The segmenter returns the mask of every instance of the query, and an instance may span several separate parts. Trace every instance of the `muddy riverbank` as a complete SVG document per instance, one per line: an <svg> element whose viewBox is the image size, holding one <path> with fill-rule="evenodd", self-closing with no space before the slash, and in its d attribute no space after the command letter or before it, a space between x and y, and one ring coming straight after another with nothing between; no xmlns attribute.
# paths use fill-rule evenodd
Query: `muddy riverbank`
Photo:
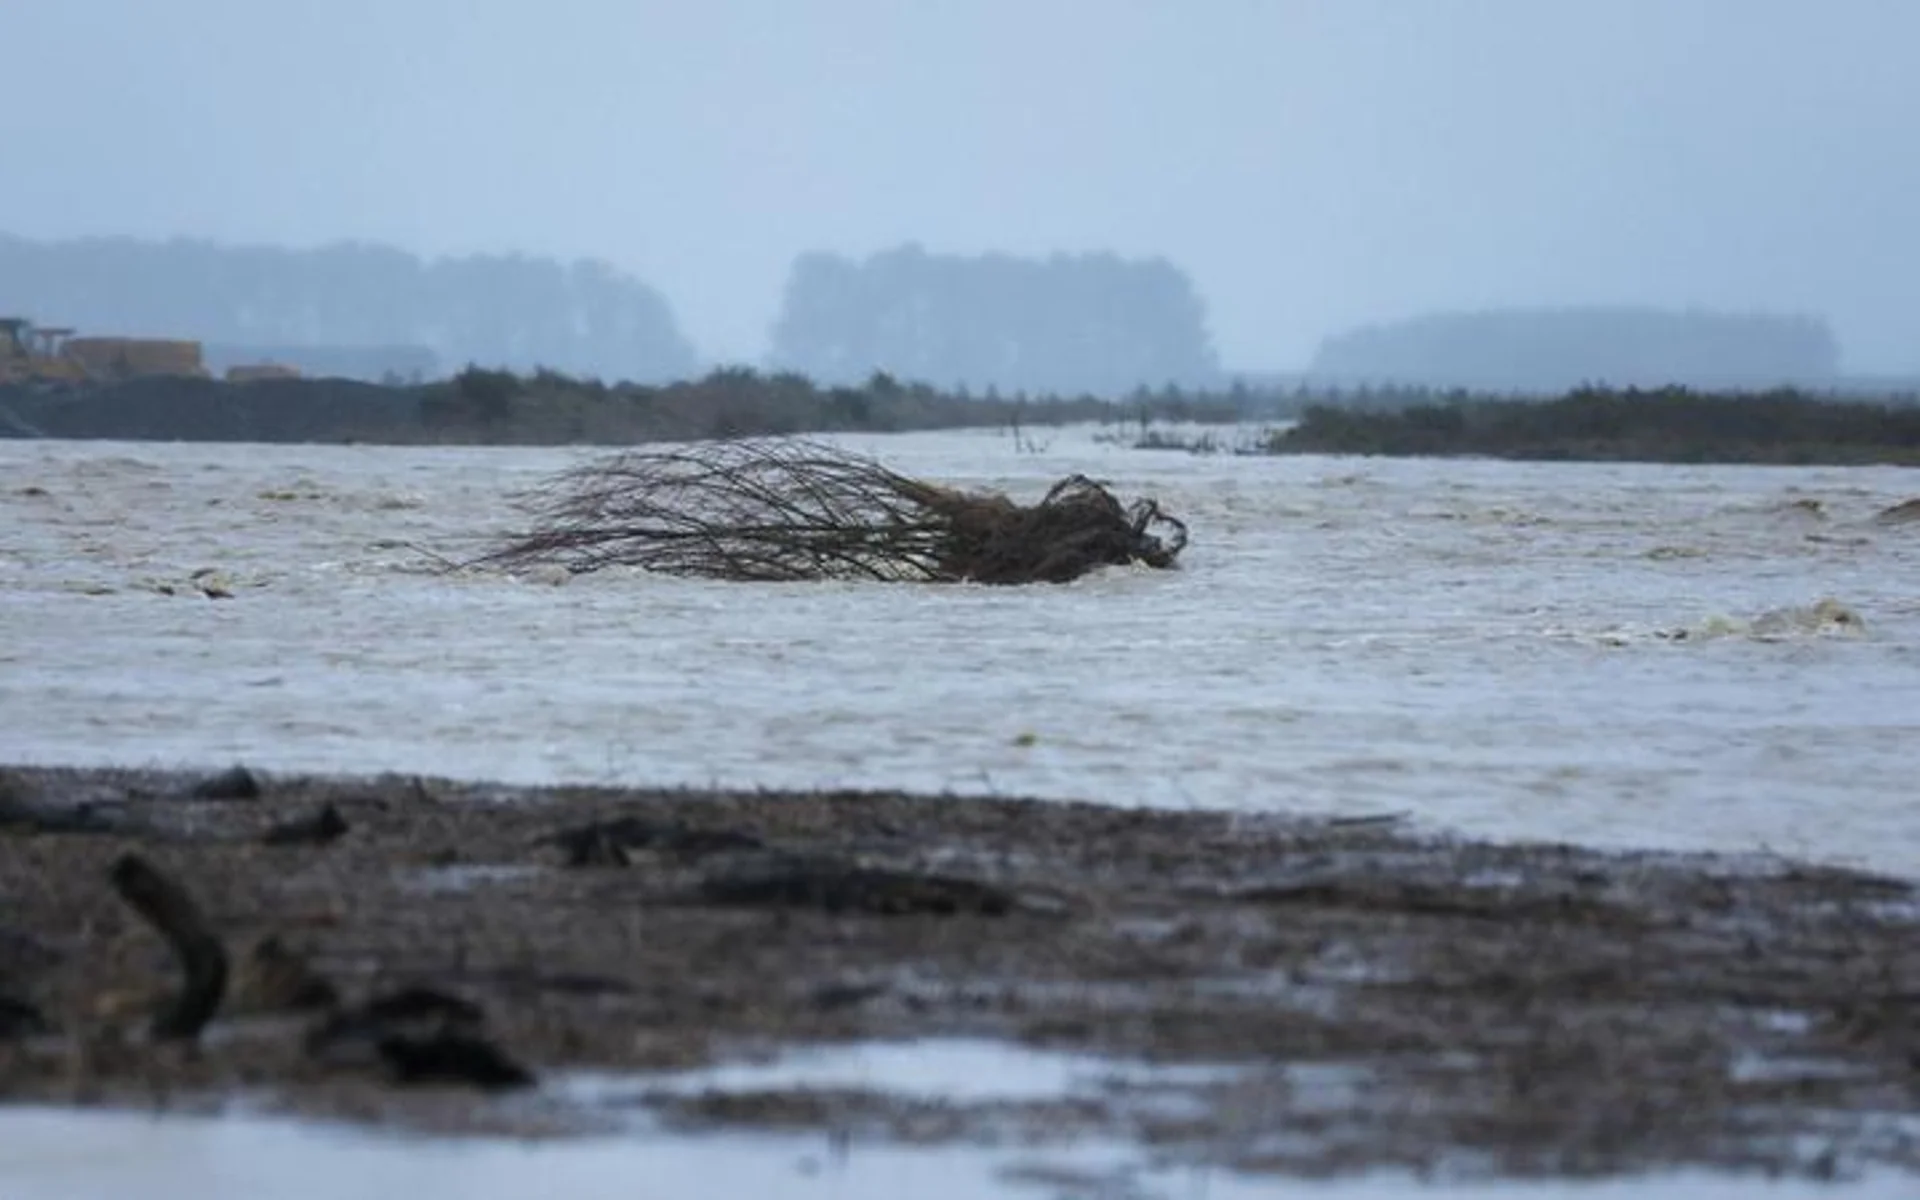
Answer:
<svg viewBox="0 0 1920 1200"><path fill-rule="evenodd" d="M407 777L343 778L13 768L0 773L0 1094L7 1102L212 1108L229 1103L435 1130L570 1135L642 1116L671 1128L810 1128L907 1141L1112 1137L1195 1162L1309 1175L1371 1166L1526 1175L1590 1175L1693 1166L1819 1176L1920 1164L1920 907L1910 882L1768 859L1609 853L1566 846L1489 844L1426 836L1389 817L1337 821L895 794L796 794L503 787ZM980 1040L1139 1064L1101 1090L1060 1097L911 1096L863 1085L648 1089L648 1079L775 1052L909 1039ZM170 884L203 942L171 946L150 917Z"/></svg>

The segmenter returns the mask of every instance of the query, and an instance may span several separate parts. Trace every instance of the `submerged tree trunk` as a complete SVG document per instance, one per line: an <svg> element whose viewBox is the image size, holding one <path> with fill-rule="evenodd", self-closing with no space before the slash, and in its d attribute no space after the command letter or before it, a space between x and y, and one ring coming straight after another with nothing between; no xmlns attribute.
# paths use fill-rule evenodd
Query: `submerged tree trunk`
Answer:
<svg viewBox="0 0 1920 1200"><path fill-rule="evenodd" d="M555 563L577 574L619 564L679 575L749 581L789 581L851 578L1004 584L1070 581L1102 566L1136 564L1170 569L1186 543L1186 527L1147 499L1124 504L1100 483L1079 474L1057 482L1038 503L1024 506L998 494L968 492L903 476L864 456L803 439L729 441L625 453L566 471L537 491L529 502L534 526L468 565L518 569Z"/></svg>

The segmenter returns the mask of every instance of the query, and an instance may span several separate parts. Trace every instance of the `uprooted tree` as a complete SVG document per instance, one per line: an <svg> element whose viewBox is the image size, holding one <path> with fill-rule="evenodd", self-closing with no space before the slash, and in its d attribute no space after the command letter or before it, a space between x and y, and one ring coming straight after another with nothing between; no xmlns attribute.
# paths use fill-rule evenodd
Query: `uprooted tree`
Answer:
<svg viewBox="0 0 1920 1200"><path fill-rule="evenodd" d="M533 526L470 564L511 570L553 564L578 574L618 564L678 575L749 581L791 581L847 578L995 584L1067 582L1102 566L1138 563L1170 569L1186 542L1186 527L1147 499L1125 505L1100 482L1076 474L1055 484L1037 504L1021 505L999 494L970 492L902 476L869 458L805 438L714 442L625 453L564 471L525 498Z"/></svg>

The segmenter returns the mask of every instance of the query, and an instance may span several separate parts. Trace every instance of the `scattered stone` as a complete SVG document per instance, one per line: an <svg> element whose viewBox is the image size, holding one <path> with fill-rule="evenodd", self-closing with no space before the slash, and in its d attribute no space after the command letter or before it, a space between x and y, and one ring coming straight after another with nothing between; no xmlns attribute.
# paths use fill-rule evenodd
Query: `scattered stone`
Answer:
<svg viewBox="0 0 1920 1200"><path fill-rule="evenodd" d="M372 999L359 1008L337 1012L310 1031L305 1047L310 1056L331 1066L348 1066L379 1063L393 1082L405 1085L457 1083L490 1090L526 1087L537 1082L533 1073L514 1061L483 1035L484 1011L469 1000L429 988L410 987Z"/></svg>
<svg viewBox="0 0 1920 1200"><path fill-rule="evenodd" d="M377 1047L395 1082L406 1085L459 1083L491 1091L529 1087L536 1083L536 1077L486 1039L443 1030L427 1037L382 1037Z"/></svg>
<svg viewBox="0 0 1920 1200"><path fill-rule="evenodd" d="M326 844L336 840L350 831L350 825L331 802L311 815L271 826L262 836L262 842L269 845Z"/></svg>
<svg viewBox="0 0 1920 1200"><path fill-rule="evenodd" d="M814 1007L822 1011L832 1011L857 1007L888 992L887 985L880 983L835 983L816 988L809 997Z"/></svg>
<svg viewBox="0 0 1920 1200"><path fill-rule="evenodd" d="M192 788L192 798L203 800L254 800L260 798L264 791L260 778L246 766L236 765L227 770L203 780Z"/></svg>

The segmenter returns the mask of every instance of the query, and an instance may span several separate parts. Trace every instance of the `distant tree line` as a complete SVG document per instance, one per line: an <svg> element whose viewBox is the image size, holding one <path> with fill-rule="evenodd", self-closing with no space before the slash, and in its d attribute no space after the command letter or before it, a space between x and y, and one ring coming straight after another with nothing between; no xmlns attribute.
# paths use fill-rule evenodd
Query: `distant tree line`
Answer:
<svg viewBox="0 0 1920 1200"><path fill-rule="evenodd" d="M853 381L878 370L947 387L1115 396L1142 385L1206 386L1220 377L1201 301L1187 275L1164 259L1128 260L1111 253L1057 254L1044 258L933 254L912 243L858 260L827 253L803 254L793 265L772 337L771 364L835 383Z"/></svg>
<svg viewBox="0 0 1920 1200"><path fill-rule="evenodd" d="M1309 406L1295 426L1272 434L1265 447L1271 452L1414 456L1483 456L1535 460L1641 461L1690 463L1847 464L1884 463L1920 465L1920 406L1912 402L1839 401L1787 388L1749 394L1696 392L1678 386L1650 390L1581 388L1549 401L1518 401L1468 397L1392 410L1359 411L1326 405Z"/></svg>
<svg viewBox="0 0 1920 1200"><path fill-rule="evenodd" d="M388 247L351 243L306 250L222 245L198 240L147 241L115 237L42 243L0 234L0 314L25 316L47 326L72 326L100 335L184 337L203 341L230 360L324 349L311 361L349 369L367 356L342 351L378 349L368 364L405 374L408 362L418 369L422 347L447 367L469 362L528 371L540 366L614 379L660 381L688 376L699 364L664 298L650 286L603 263L485 255L428 260Z"/></svg>
<svg viewBox="0 0 1920 1200"><path fill-rule="evenodd" d="M398 444L603 444L855 431L888 432L985 426L1009 429L1080 422L1158 419L1227 422L1238 416L1222 399L1170 392L1127 406L1089 395L974 397L876 374L857 384L818 384L805 376L732 366L668 384L608 383L547 370L525 373L471 366L449 378L405 386L385 386L341 379L278 379L244 383L157 376L116 383L53 389L24 385L0 386L0 436L235 441L358 441Z"/></svg>
<svg viewBox="0 0 1920 1200"><path fill-rule="evenodd" d="M1461 387L1492 391L1558 391L1582 384L1655 387L1671 384L1726 388L1819 385L1839 378L1840 354L1836 338L1823 320L1803 316L1676 311L1634 307L1571 307L1437 314L1359 328L1324 340L1314 357L1309 373L1320 377Z"/></svg>
<svg viewBox="0 0 1920 1200"><path fill-rule="evenodd" d="M855 384L821 383L795 373L728 367L667 384L607 383L548 370L522 373L471 366L450 378L402 387L316 379L240 383L163 377L54 389L25 385L0 386L0 437L526 444L601 444L850 431L885 432L987 426L1012 430L1070 423L1139 424L1137 445L1193 449L1220 441L1203 435L1192 446L1179 425L1246 423L1298 416L1298 424L1273 434L1262 447L1273 452L1420 455L1481 454L1521 458L1784 462L1920 462L1920 405L1912 394L1868 404L1788 389L1751 393L1703 393L1681 388L1618 391L1588 388L1536 400L1407 389L1392 394L1403 406L1388 409L1383 394L1370 393L1371 408L1351 406L1356 394L1255 388L1243 383L1222 389L1142 388L1123 399L1016 392L982 397L877 373Z"/></svg>

